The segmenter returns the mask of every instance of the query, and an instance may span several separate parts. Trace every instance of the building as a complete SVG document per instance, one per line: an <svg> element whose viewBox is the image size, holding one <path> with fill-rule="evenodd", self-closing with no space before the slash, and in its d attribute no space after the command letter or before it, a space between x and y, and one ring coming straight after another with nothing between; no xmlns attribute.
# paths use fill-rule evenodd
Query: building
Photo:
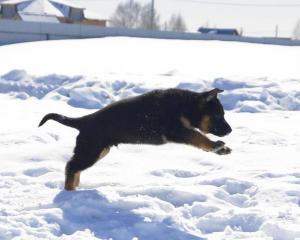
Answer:
<svg viewBox="0 0 300 240"><path fill-rule="evenodd" d="M100 18L94 14L82 7L69 2L66 0L9 0L0 2L0 18L7 19L24 21L41 22L64 23L75 23L80 24L91 25L106 26L107 21Z"/></svg>
<svg viewBox="0 0 300 240"><path fill-rule="evenodd" d="M233 35L237 36L240 35L238 31L236 29L224 28L208 28L202 27L198 29L198 33L199 32L203 34L210 34L227 35Z"/></svg>

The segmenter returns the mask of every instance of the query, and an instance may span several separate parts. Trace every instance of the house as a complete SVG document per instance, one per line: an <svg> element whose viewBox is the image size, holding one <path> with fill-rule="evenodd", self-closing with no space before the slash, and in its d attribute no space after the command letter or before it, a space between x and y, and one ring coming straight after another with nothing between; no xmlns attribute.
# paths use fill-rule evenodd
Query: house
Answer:
<svg viewBox="0 0 300 240"><path fill-rule="evenodd" d="M106 26L107 21L100 18L94 14L82 7L74 4L66 0L8 0L0 2L0 18L7 19L25 21L41 22L64 23L73 23L89 25Z"/></svg>
<svg viewBox="0 0 300 240"><path fill-rule="evenodd" d="M198 29L198 33L199 32L203 34L210 34L227 35L236 35L236 36L240 35L238 31L236 29L226 28L208 28L202 27Z"/></svg>

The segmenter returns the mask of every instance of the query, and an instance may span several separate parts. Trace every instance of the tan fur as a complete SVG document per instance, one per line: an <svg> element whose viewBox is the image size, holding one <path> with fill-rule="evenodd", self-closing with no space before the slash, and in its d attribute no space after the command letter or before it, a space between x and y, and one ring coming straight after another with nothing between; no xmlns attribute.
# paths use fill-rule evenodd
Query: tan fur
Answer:
<svg viewBox="0 0 300 240"><path fill-rule="evenodd" d="M215 143L199 132L195 131L193 131L190 136L189 143L194 146L198 148L202 149L206 151L213 151L215 147Z"/></svg>
<svg viewBox="0 0 300 240"><path fill-rule="evenodd" d="M187 118L183 117L181 117L180 120L185 128L192 130L190 134L189 142L188 143L198 148L202 149L206 151L213 151L214 147L215 147L215 143L207 138L206 136L202 134L198 131L192 127L190 122ZM209 118L208 116L205 116L205 121L203 121L202 120L201 125L203 125L203 131L201 127L201 129L204 133L206 129L207 130Z"/></svg>
<svg viewBox="0 0 300 240"><path fill-rule="evenodd" d="M99 160L103 158L109 153L110 149L111 148L104 148L101 153L100 153L98 161Z"/></svg>
<svg viewBox="0 0 300 240"><path fill-rule="evenodd" d="M70 174L66 176L65 186L65 190L70 191L71 191L75 190L75 186L76 188L75 183L76 181L75 174Z"/></svg>
<svg viewBox="0 0 300 240"><path fill-rule="evenodd" d="M209 132L210 124L210 117L207 115L206 115L202 117L199 128L205 133L208 133Z"/></svg>
<svg viewBox="0 0 300 240"><path fill-rule="evenodd" d="M66 176L65 189L68 191L72 191L76 189L76 187L78 187L80 183L80 177L81 171L79 171L74 174L71 174ZM109 153L110 149L111 148L104 148L100 154L98 160L102 159L103 158Z"/></svg>
<svg viewBox="0 0 300 240"><path fill-rule="evenodd" d="M75 174L75 184L74 182L75 187L78 187L80 182L80 177L81 171L80 171L76 173Z"/></svg>
<svg viewBox="0 0 300 240"><path fill-rule="evenodd" d="M187 118L182 116L180 119L181 122L184 127L188 129L193 129L193 127L192 127L190 122Z"/></svg>

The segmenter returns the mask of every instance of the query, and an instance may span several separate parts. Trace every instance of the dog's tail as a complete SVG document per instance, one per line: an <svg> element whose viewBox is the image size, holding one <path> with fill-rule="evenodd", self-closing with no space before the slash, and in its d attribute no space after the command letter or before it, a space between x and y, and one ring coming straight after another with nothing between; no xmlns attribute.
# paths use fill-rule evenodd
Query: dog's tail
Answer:
<svg viewBox="0 0 300 240"><path fill-rule="evenodd" d="M43 125L43 124L49 120L53 120L58 122L62 124L70 127L75 128L79 130L81 125L79 119L77 118L72 118L64 116L59 114L54 113L50 113L46 115L45 115L41 121L40 120L39 127Z"/></svg>

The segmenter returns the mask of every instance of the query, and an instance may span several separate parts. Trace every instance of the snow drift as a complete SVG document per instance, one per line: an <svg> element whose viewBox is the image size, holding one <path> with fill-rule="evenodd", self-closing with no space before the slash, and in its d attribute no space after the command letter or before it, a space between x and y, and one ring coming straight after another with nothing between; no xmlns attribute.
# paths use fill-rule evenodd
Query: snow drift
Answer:
<svg viewBox="0 0 300 240"><path fill-rule="evenodd" d="M49 99L63 101L74 107L93 109L99 109L115 101L128 97L139 95L157 88L164 88L166 84L160 84L154 81L146 83L142 81L138 82L133 82L121 79L112 81L104 79L92 78L81 76L69 77L55 74L44 76L33 76L22 70L14 70L0 77L0 92L9 94L17 98L25 100L30 97L34 97L40 99ZM218 88L226 90L220 97L225 109L240 112L262 112L272 110L290 110L295 111L300 110L300 88L294 88L295 84L300 84L299 80L289 79L275 82L266 78L254 79L234 79L216 78L211 82L199 79L193 82L184 82L170 81L170 77L167 78L171 83L168 87L178 88L201 92L213 88ZM166 77L162 76L162 80Z"/></svg>

